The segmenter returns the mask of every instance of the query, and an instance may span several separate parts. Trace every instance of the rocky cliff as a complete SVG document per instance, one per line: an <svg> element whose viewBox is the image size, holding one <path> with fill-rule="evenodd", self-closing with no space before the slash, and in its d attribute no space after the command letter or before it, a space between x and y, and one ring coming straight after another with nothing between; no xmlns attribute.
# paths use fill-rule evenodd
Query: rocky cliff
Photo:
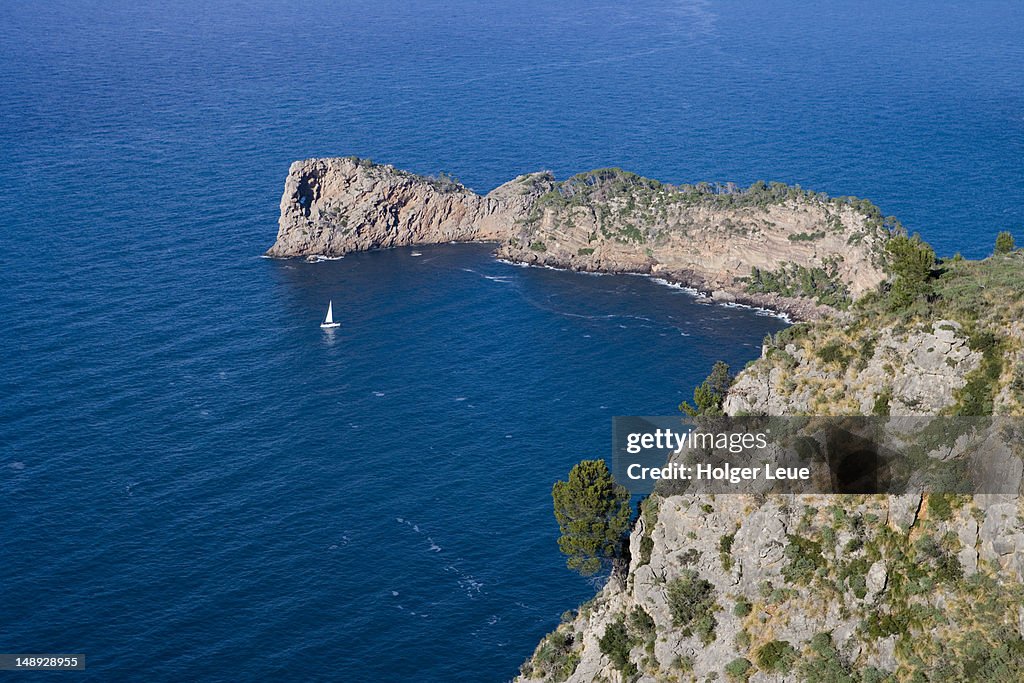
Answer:
<svg viewBox="0 0 1024 683"><path fill-rule="evenodd" d="M354 158L329 158L294 162L290 169L282 198L277 240L267 253L271 256L339 256L358 250L458 241L490 241L498 243L497 255L511 261L588 271L648 273L714 293L716 298L770 306L809 319L874 289L886 278L884 244L889 232L878 210L865 200L834 198L784 185L758 183L750 187L664 184L616 169L593 170L557 183L548 172L523 175L482 196L447 178L428 178Z"/></svg>
<svg viewBox="0 0 1024 683"><path fill-rule="evenodd" d="M516 222L529 213L535 197L549 189L551 183L546 173L522 176L481 197L452 179L422 177L356 158L326 158L293 162L290 168L282 198L277 239L266 255L276 257L313 256L340 256L350 252L379 248L458 241L500 241L508 235Z"/></svg>
<svg viewBox="0 0 1024 683"><path fill-rule="evenodd" d="M593 600L563 617L563 623L543 640L522 669L521 680L576 681L791 681L808 682L981 681L1018 682L1024 679L1024 505L1019 495L662 495L646 498L629 540L629 570L623 581L611 580ZM738 375L722 405L727 414L1024 415L1024 333L1019 321L1024 305L1024 254L1019 252L978 262L955 260L937 264L923 299L902 310L874 294L863 299L846 314L790 328L765 341L761 358ZM1019 492L1022 464L1016 456L1006 462Z"/></svg>
<svg viewBox="0 0 1024 683"><path fill-rule="evenodd" d="M751 496L732 494L715 498L691 496L653 497L645 501L644 513L631 537L631 564L624 584L612 581L595 599L565 617L563 625L547 636L523 668L523 680L616 681L904 681L1020 681L1023 663L1024 597L1021 588L1024 546L1019 499L986 497L970 500L908 496Z"/></svg>

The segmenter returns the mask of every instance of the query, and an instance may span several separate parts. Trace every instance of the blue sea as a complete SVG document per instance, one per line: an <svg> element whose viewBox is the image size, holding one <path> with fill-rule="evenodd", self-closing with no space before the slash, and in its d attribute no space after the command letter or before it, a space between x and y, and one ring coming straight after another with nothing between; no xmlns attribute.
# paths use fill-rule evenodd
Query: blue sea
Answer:
<svg viewBox="0 0 1024 683"><path fill-rule="evenodd" d="M710 305L645 277L576 274L498 263L486 245L447 245L361 254L318 263L261 259L273 239L287 165L298 157L357 154L421 173L449 172L481 192L524 172L548 168L560 176L610 164L670 182L779 180L835 194L868 197L948 255L985 256L1001 228L1024 236L1024 9L1020 2L603 1L274 3L258 0L165 3L6 0L0 14L0 652L76 652L88 657L85 674L38 674L39 680L140 681L507 681L562 613L594 595L595 585L567 571L557 549L549 487L579 459L607 456L613 414L670 414L720 357L739 369L784 322L754 310ZM330 299L342 327L330 334L317 327Z"/></svg>

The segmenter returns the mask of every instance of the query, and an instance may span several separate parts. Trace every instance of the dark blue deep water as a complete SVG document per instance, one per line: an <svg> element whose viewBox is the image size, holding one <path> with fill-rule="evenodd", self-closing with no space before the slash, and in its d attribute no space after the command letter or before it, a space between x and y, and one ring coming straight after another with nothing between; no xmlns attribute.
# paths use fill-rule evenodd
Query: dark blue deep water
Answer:
<svg viewBox="0 0 1024 683"><path fill-rule="evenodd" d="M170 3L6 0L0 11L0 652L85 652L90 669L76 681L341 680L507 680L561 613L593 595L593 586L563 569L550 510L550 485L579 459L607 454L610 415L669 413L720 357L740 367L783 322L745 309L711 306L644 278L588 276L511 266L491 260L486 245L456 245L366 254L315 264L258 258L273 241L282 180L293 158L355 153L423 173L447 171L483 191L520 173L548 167L560 175L612 164L671 182L781 180L828 192L869 197L947 254L985 255L1000 228L1024 232L1024 13L1020 2L540 2L352 2L301 4L252 0ZM316 327L330 298L344 327L329 336Z"/></svg>

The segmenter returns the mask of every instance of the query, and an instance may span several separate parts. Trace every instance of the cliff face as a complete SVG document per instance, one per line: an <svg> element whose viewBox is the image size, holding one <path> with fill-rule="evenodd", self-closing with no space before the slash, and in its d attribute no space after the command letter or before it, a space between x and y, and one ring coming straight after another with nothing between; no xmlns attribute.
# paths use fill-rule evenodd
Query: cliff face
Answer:
<svg viewBox="0 0 1024 683"><path fill-rule="evenodd" d="M842 305L884 281L883 244L888 235L875 208L861 201L837 200L785 186L759 184L745 190L704 186L670 186L615 169L588 172L558 183L547 172L521 176L482 196L454 181L422 177L353 158L331 158L295 162L290 169L282 198L278 237L268 256L340 256L351 251L455 241L497 241L497 255L512 261L589 271L649 273L715 293L716 298L770 306L810 318L825 312L824 304Z"/></svg>
<svg viewBox="0 0 1024 683"><path fill-rule="evenodd" d="M482 197L452 180L426 178L352 158L328 158L297 161L290 168L282 198L277 240L266 255L277 257L311 256L340 256L350 252L389 247L457 241L495 241L503 239L512 229L515 221L525 216L536 196L548 189L550 183L544 173L520 177Z"/></svg>
<svg viewBox="0 0 1024 683"><path fill-rule="evenodd" d="M521 680L617 681L773 681L830 682L1024 680L1024 506L1019 496L868 495L654 495L645 500L629 541L630 565L624 581L611 580L593 600L568 616L523 666ZM817 323L766 344L762 359L740 374L724 405L728 414L871 414L882 392L894 414L935 414L953 409L985 358L958 324L943 320L933 325L903 329L865 327L839 355L818 352L838 339L837 324ZM1016 414L1016 405L1000 402L1012 392L1003 376L994 388L995 412ZM1009 469L1021 485L1021 463L1011 456ZM1005 357L1018 358L1019 345Z"/></svg>
<svg viewBox="0 0 1024 683"><path fill-rule="evenodd" d="M983 354L971 348L970 339L958 322L940 320L902 329L855 326L812 329L791 329L763 348L764 360L740 375L730 390L724 408L731 414L800 415L842 414L853 415L891 414L905 416L937 415L956 402L956 394L964 388L971 373L978 370Z"/></svg>
<svg viewBox="0 0 1024 683"><path fill-rule="evenodd" d="M642 272L654 274L747 301L767 302L773 294L794 294L812 299L832 294L831 304L842 298L857 298L886 279L880 256L886 233L870 215L852 205L830 200L792 188L780 189L759 186L736 194L714 194L694 188L670 186L612 169L582 174L560 184L556 191L540 197L529 217L518 224L515 233L499 247L498 254L511 260L585 270Z"/></svg>
<svg viewBox="0 0 1024 683"><path fill-rule="evenodd" d="M830 682L925 680L962 681L1021 681L1021 632L1024 628L1024 595L1021 590L1024 544L1018 499L987 497L948 507L921 496L772 496L768 498L732 494L717 497L677 496L650 499L630 541L632 560L624 586L614 581L547 637L523 668L522 680L617 681L772 681Z"/></svg>
<svg viewBox="0 0 1024 683"><path fill-rule="evenodd" d="M645 500L629 540L630 564L624 581L611 580L593 600L566 616L523 666L521 680L618 681L886 682L903 681L995 681L1008 683L1024 680L1024 503L1019 495L654 495ZM870 296L844 316L792 327L765 341L761 358L739 374L722 406L727 414L816 415L1024 414L1024 326L1019 321L1024 283L1024 252L978 262L946 261L931 285L930 303L895 312ZM1007 478L1020 493L1023 467L1017 454L1007 458ZM996 445L1006 444L1005 434L993 432Z"/></svg>

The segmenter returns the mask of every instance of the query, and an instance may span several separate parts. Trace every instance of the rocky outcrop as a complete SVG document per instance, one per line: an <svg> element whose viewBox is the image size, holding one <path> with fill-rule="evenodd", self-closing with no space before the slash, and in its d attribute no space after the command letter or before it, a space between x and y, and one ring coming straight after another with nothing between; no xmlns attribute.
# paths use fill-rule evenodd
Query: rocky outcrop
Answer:
<svg viewBox="0 0 1024 683"><path fill-rule="evenodd" d="M905 416L934 415L954 404L956 393L964 387L970 374L978 368L983 354L970 348L968 337L960 324L945 319L911 329L878 328L808 330L804 335L797 329L781 336L781 342L764 348L765 359L737 378L725 402L725 410L731 414L792 415L846 414L853 415L889 414Z"/></svg>
<svg viewBox="0 0 1024 683"><path fill-rule="evenodd" d="M353 158L299 160L291 166L282 197L278 236L268 256L341 256L352 251L455 241L490 241L498 243L497 255L510 261L587 271L647 273L713 293L718 300L748 303L787 311L809 319L877 287L885 278L883 244L888 235L876 208L861 200L836 200L787 186L758 184L747 189L666 185L615 169L588 172L558 183L548 172L521 176L482 196L447 178L428 178Z"/></svg>
<svg viewBox="0 0 1024 683"><path fill-rule="evenodd" d="M508 235L516 221L526 215L537 195L549 189L551 181L545 173L522 176L482 197L449 178L427 178L354 158L326 158L293 162L290 168L282 198L277 240L266 255L276 257L313 256L340 256L350 252L390 247L458 241L500 241Z"/></svg>
<svg viewBox="0 0 1024 683"><path fill-rule="evenodd" d="M810 681L911 681L916 673L950 672L944 680L974 680L968 673L980 666L997 673L991 680L1016 682L1015 654L1024 626L1020 619L1023 544L1020 501L963 500L949 507L921 496L757 496L752 495L653 497L631 538L631 565L624 585L614 581L549 635L523 668L522 680L615 681ZM703 584L701 605L694 611L693 581ZM614 641L604 638L609 631L623 634Z"/></svg>
<svg viewBox="0 0 1024 683"><path fill-rule="evenodd" d="M817 682L988 681L1007 683L1024 680L1024 499L1018 495L952 495L914 493L903 495L652 495L641 503L641 513L629 538L630 564L624 581L611 580L592 601L566 616L523 665L520 681L636 681ZM986 328L978 321L930 320L889 312L876 301L829 320L795 326L765 340L761 358L739 374L722 405L727 414L810 415L949 415L977 405L978 393L994 396L991 409L994 415L1020 415L1023 334L1018 320ZM987 466L998 462L998 478L1020 491L1024 475L1019 449L1008 447L1008 433L998 426L988 431ZM959 441L928 451L929 458L947 459L958 448Z"/></svg>

